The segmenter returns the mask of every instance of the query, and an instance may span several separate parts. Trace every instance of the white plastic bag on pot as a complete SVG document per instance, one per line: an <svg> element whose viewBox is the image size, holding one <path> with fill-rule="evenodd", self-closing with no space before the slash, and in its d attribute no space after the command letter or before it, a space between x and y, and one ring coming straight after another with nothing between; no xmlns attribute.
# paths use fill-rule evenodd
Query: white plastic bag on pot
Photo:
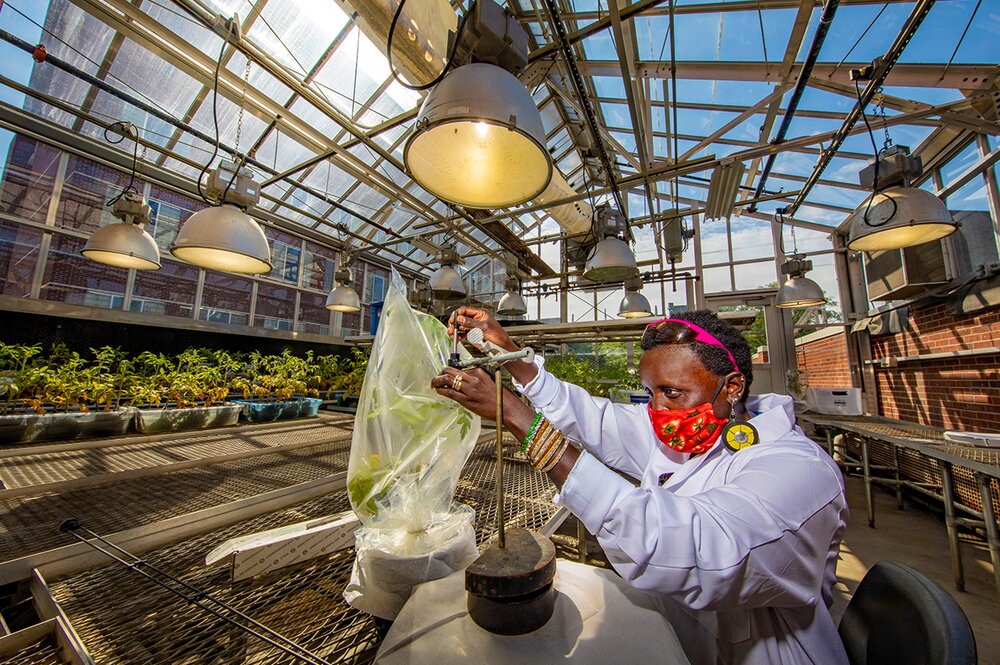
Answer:
<svg viewBox="0 0 1000 665"><path fill-rule="evenodd" d="M395 619L416 585L442 578L465 568L479 556L473 526L474 510L460 504L454 512L443 514L440 520L418 534L412 534L403 529L384 529L363 527L356 532L356 559L344 596L348 603L360 610L390 620Z"/></svg>
<svg viewBox="0 0 1000 665"><path fill-rule="evenodd" d="M411 309L401 277L393 271L363 384L355 422L347 479L350 503L363 524L356 537L357 560L345 598L358 608L391 619L410 593L407 587L452 573L475 559L475 541L468 509L455 508L452 503L458 477L480 434L480 418L453 401L437 394L429 383L447 363L452 347L444 325L432 317ZM401 557L407 560L401 582Z"/></svg>

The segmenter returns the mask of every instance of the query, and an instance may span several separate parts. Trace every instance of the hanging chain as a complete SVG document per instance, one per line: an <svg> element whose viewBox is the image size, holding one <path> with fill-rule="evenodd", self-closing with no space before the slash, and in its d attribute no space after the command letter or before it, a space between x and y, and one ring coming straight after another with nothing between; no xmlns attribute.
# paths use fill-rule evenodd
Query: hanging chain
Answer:
<svg viewBox="0 0 1000 665"><path fill-rule="evenodd" d="M880 153L887 151L893 145L893 141L890 135L886 120L886 116L884 100L883 88L879 87L876 94L875 101L875 116L881 119L884 131L884 143Z"/></svg>
<svg viewBox="0 0 1000 665"><path fill-rule="evenodd" d="M245 99L252 62L248 56L243 78L236 131L235 148L236 152L234 156L238 166L242 164L245 160L240 150L241 133L244 114Z"/></svg>

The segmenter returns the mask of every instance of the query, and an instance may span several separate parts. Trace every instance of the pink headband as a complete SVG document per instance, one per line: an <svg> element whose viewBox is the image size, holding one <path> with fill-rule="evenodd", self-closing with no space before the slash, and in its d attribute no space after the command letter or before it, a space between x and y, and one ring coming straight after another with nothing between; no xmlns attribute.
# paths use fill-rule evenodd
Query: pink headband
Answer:
<svg viewBox="0 0 1000 665"><path fill-rule="evenodd" d="M688 328L696 333L695 341L697 341L722 348L726 353L732 364L734 371L740 371L734 357L727 347L714 336L706 330L690 322L684 320L665 318L647 325L647 329L664 322L672 322L680 324Z"/></svg>

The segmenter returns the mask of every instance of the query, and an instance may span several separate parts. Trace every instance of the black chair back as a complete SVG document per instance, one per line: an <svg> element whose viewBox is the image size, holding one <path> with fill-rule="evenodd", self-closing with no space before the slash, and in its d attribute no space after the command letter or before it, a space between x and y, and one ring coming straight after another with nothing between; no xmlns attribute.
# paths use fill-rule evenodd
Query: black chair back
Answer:
<svg viewBox="0 0 1000 665"><path fill-rule="evenodd" d="M839 632L852 665L976 665L977 653L973 632L966 616L955 600L939 585L911 568L892 561L881 561L873 566L861 581L848 605L839 625Z"/></svg>

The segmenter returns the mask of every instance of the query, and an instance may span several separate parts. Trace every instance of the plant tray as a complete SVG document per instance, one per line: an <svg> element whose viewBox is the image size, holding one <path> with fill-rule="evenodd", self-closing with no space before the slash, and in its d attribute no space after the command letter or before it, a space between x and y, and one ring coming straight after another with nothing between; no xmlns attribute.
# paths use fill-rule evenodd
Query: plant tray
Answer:
<svg viewBox="0 0 1000 665"><path fill-rule="evenodd" d="M136 430L142 433L149 434L177 431L203 429L236 425L243 407L239 404L231 403L225 403L220 405L182 408L137 409L135 419Z"/></svg>
<svg viewBox="0 0 1000 665"><path fill-rule="evenodd" d="M270 422L278 420L316 416L322 400L313 398L295 398L290 400L274 402L245 400L233 400L237 404L242 405L245 420L252 423Z"/></svg>
<svg viewBox="0 0 1000 665"><path fill-rule="evenodd" d="M120 407L115 410L104 411L45 413L47 414L27 413L0 416L0 444L12 444L59 440L68 440L86 437L98 437L117 436L125 434L136 410L129 407Z"/></svg>

